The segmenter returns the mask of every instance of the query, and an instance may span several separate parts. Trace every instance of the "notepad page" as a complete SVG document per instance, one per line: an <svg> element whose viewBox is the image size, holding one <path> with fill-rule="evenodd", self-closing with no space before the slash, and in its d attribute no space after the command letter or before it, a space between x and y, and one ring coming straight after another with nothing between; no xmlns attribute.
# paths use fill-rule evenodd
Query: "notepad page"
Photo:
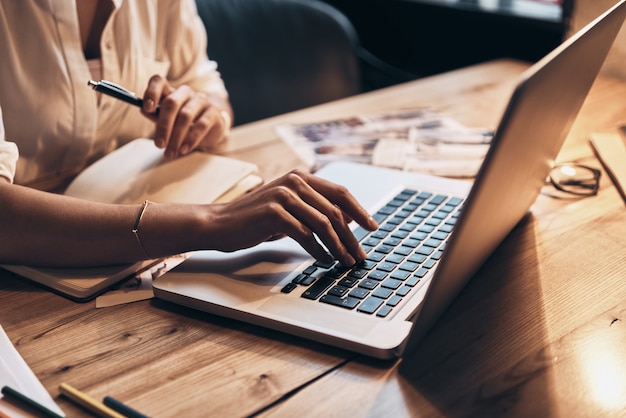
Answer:
<svg viewBox="0 0 626 418"><path fill-rule="evenodd" d="M110 203L140 203L147 199L154 202L169 203L212 203L248 176L253 175L257 170L255 164L203 152L193 152L183 157L172 160L168 160L164 158L162 149L157 148L151 139L136 139L94 163L82 172L67 188L66 195L94 201Z"/></svg>
<svg viewBox="0 0 626 418"><path fill-rule="evenodd" d="M64 412L57 405L33 372L15 348L1 326L0 327L0 387L5 386L9 386L50 409L60 415L65 416ZM3 401L0 393L0 411L12 417L17 417L22 416L19 411L13 405Z"/></svg>

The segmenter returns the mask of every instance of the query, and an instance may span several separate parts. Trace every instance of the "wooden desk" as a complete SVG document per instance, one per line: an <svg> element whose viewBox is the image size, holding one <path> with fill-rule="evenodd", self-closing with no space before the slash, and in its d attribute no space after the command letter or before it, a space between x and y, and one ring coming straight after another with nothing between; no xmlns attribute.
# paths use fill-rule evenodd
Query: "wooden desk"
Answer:
<svg viewBox="0 0 626 418"><path fill-rule="evenodd" d="M605 174L598 197L560 200L541 194L530 216L519 225L493 255L428 336L413 358L400 361L376 361L334 348L157 301L140 302L113 308L95 309L94 302L77 304L2 272L0 276L0 323L31 368L70 417L87 414L59 396L58 385L65 381L98 399L110 394L148 414L159 417L228 416L450 416L619 416L626 410L626 206ZM527 65L510 61L497 61L235 128L225 154L259 163L263 175L270 179L299 164L272 130L277 123L310 121L429 104L470 126L495 126L517 76ZM590 132L611 131L626 115L626 82L601 78L595 85L561 153L562 160L576 159L600 167L586 141Z"/></svg>

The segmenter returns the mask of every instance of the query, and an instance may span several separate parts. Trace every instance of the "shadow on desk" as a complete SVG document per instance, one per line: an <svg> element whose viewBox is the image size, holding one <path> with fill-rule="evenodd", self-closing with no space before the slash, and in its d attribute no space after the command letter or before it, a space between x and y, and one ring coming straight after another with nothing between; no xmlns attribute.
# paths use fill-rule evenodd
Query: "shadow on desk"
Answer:
<svg viewBox="0 0 626 418"><path fill-rule="evenodd" d="M524 399L523 412L538 416L547 416L555 412L547 402L536 402L534 407L528 405L528 401L537 398L538 390L544 395L552 388L551 375L547 370L553 360L548 348L548 334L543 304L542 280L535 239L535 220L531 214L526 216L491 257L410 357L404 359L399 366L399 386L406 404L415 406L411 411L422 410L425 401L435 411L450 416L491 416L515 411ZM550 398L542 395L543 400Z"/></svg>

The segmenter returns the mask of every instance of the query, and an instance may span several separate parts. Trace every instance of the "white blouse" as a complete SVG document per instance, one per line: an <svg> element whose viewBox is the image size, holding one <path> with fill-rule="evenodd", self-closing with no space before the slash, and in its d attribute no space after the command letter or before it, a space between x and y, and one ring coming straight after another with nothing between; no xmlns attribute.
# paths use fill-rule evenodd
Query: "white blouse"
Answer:
<svg viewBox="0 0 626 418"><path fill-rule="evenodd" d="M154 123L141 115L139 109L108 96L100 96L86 84L93 77L82 50L75 1L39 0L0 0L0 139L0 175L16 183L42 188L49 188L114 149L137 137L153 136ZM155 74L162 74L175 86L185 84L196 90L228 97L215 63L206 57L206 34L193 0L112 0L115 8L102 33L100 70L102 78L119 84L141 96L150 77Z"/></svg>

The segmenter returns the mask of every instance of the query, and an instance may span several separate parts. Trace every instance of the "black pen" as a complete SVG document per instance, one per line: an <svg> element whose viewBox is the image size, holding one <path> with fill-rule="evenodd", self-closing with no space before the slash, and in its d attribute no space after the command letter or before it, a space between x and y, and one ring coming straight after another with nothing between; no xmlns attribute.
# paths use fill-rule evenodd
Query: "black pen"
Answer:
<svg viewBox="0 0 626 418"><path fill-rule="evenodd" d="M105 405L116 411L129 418L148 418L147 416L139 412L119 401L109 396L105 396L103 400L104 405Z"/></svg>
<svg viewBox="0 0 626 418"><path fill-rule="evenodd" d="M8 386L2 386L1 393L6 396L16 400L31 408L44 416L54 418L63 418L63 416L58 414L50 409L18 391Z"/></svg>
<svg viewBox="0 0 626 418"><path fill-rule="evenodd" d="M98 81L88 80L88 85L92 87L94 90L118 99L138 107L143 107L143 100L135 95L135 94L116 84L109 81L103 80ZM154 114L158 115L159 111L159 107L158 104L156 110Z"/></svg>

